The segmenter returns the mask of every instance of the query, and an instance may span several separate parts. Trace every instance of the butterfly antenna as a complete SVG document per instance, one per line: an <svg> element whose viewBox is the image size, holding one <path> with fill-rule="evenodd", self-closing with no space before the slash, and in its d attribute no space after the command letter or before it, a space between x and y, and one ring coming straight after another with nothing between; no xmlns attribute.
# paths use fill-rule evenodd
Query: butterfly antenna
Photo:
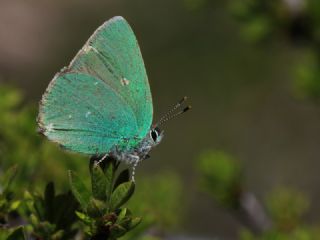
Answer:
<svg viewBox="0 0 320 240"><path fill-rule="evenodd" d="M163 124L163 123L176 117L181 114L186 112L187 111L191 109L191 106L188 106L186 107L182 110L174 114L173 113L175 110L182 106L182 105L187 99L187 97L185 96L170 110L164 115L160 118L160 119L155 125L155 126L159 126Z"/></svg>
<svg viewBox="0 0 320 240"><path fill-rule="evenodd" d="M178 108L187 100L187 97L186 96L184 97L174 105L174 107L167 112L167 113L162 116L156 125L158 125L160 123L170 115Z"/></svg>
<svg viewBox="0 0 320 240"><path fill-rule="evenodd" d="M172 115L167 116L167 117L157 124L157 126L159 126L168 121L186 112L192 108L191 106L188 106L186 107L182 110Z"/></svg>

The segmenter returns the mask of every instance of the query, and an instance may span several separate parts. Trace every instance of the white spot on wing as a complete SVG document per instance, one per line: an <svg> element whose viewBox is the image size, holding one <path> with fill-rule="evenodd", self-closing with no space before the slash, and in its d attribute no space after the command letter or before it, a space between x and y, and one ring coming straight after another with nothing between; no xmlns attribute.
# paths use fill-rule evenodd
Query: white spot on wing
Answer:
<svg viewBox="0 0 320 240"><path fill-rule="evenodd" d="M92 114L90 113L92 112L88 111L85 116L86 118L90 117L88 116Z"/></svg>
<svg viewBox="0 0 320 240"><path fill-rule="evenodd" d="M122 86L126 86L129 85L130 81L129 80L125 78L121 78L120 81L122 85Z"/></svg>
<svg viewBox="0 0 320 240"><path fill-rule="evenodd" d="M68 114L68 119L71 119L72 117L71 113L69 116Z"/></svg>
<svg viewBox="0 0 320 240"><path fill-rule="evenodd" d="M51 123L47 126L46 127L47 132L52 132L54 130L53 127L53 123Z"/></svg>
<svg viewBox="0 0 320 240"><path fill-rule="evenodd" d="M95 82L94 85L98 85L98 82Z"/></svg>

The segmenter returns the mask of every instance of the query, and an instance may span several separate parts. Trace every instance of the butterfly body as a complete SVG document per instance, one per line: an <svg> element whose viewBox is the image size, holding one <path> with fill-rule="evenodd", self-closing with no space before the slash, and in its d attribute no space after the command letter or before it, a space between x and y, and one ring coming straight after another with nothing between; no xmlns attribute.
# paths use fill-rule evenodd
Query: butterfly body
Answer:
<svg viewBox="0 0 320 240"><path fill-rule="evenodd" d="M162 140L162 133L159 129L152 126L153 111L152 98L148 80L140 50L134 34L126 20L121 17L114 17L105 23L96 30L69 65L58 72L50 83L40 103L38 119L39 130L49 139L72 151L93 155L104 155L108 154L122 161L131 162L145 158L150 150Z"/></svg>
<svg viewBox="0 0 320 240"><path fill-rule="evenodd" d="M132 144L129 144L129 138L127 141L128 144L123 146L123 148L116 146L110 151L109 156L111 156L118 160L123 161L128 163L141 161L140 160L148 158L148 154L152 148L159 144L161 141L164 133L157 128L151 128L147 135L143 139L138 141L140 143L135 147L131 148L127 146L132 146Z"/></svg>

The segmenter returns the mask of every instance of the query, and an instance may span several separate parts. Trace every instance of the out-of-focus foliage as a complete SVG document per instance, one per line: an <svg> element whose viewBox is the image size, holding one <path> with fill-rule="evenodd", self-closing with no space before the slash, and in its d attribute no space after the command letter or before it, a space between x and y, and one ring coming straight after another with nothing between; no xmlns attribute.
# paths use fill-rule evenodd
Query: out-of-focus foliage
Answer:
<svg viewBox="0 0 320 240"><path fill-rule="evenodd" d="M8 229L4 230L0 229L0 240L26 240L28 239L24 231L24 228L22 227L18 227L16 228Z"/></svg>
<svg viewBox="0 0 320 240"><path fill-rule="evenodd" d="M272 191L267 197L267 208L274 222L274 227L282 231L289 231L296 228L301 224L301 220L303 215L308 209L309 203L305 195L295 190L286 188L282 188Z"/></svg>
<svg viewBox="0 0 320 240"><path fill-rule="evenodd" d="M267 195L265 200L266 204L265 208L258 211L249 212L242 206L250 206L254 202L243 203L245 199L241 198L241 194L234 194L236 189L242 189L242 194L245 187L242 177L241 164L230 155L220 151L210 151L200 155L199 168L200 176L202 180L202 185L205 191L211 194L216 201L221 205L236 211L239 206L234 203L241 203L241 209L240 213L251 218L242 218L236 215L237 219L242 220L249 220L249 225L262 224L253 222L260 219L258 215L265 214L270 217L271 224L266 228L260 228L265 230L258 232L253 232L250 227L242 230L239 236L240 240L314 240L319 238L320 229L305 222L303 218L309 207L309 202L307 197L299 191L284 187L276 189ZM248 222L243 222L244 226L248 226ZM250 214L256 214L258 217L250 216Z"/></svg>
<svg viewBox="0 0 320 240"><path fill-rule="evenodd" d="M308 209L309 203L307 197L299 191L287 188L282 187L274 190L267 196L266 202L267 210L271 217L273 221L273 228L257 237L245 229L241 234L241 239L244 240L292 240L290 239L299 240L309 240L318 239L319 233L319 229L308 224L303 221L303 216Z"/></svg>
<svg viewBox="0 0 320 240"><path fill-rule="evenodd" d="M17 166L14 166L9 169L6 172L0 179L0 240L4 239L13 240L24 240L25 236L23 228L20 227L16 228L10 228L10 225L16 220L17 211L21 203L21 201L16 198L12 189L12 184L17 173Z"/></svg>
<svg viewBox="0 0 320 240"><path fill-rule="evenodd" d="M297 97L302 98L309 97L313 99L317 99L318 96L320 96L320 65L318 59L319 55L318 57L315 52L311 52L313 53L306 54L306 56L302 59L301 64L297 65L294 86L294 90L296 94Z"/></svg>
<svg viewBox="0 0 320 240"><path fill-rule="evenodd" d="M249 41L256 42L264 40L270 36L274 32L275 32L277 27L282 27L286 24L283 22L287 21L287 14L285 11L283 4L284 1L278 0L276 1L254 0L236 1L231 1L230 8L236 19L242 23L241 30L242 35Z"/></svg>
<svg viewBox="0 0 320 240"><path fill-rule="evenodd" d="M214 199L220 204L229 208L237 208L239 203L238 199L241 192L242 182L242 170L238 162L230 155L224 152L220 151L211 151L205 153L200 156L199 163L200 179L202 187L213 196Z"/></svg>
<svg viewBox="0 0 320 240"><path fill-rule="evenodd" d="M35 193L33 194L26 192L24 197L25 213L24 212L25 218L30 223L28 229L31 235L36 239L46 239L51 240L66 239L70 239L74 237L78 230L72 228L76 221L76 216L75 212L78 208L78 205L72 194L69 192L64 194L60 194L56 195L55 188L53 183L48 183L46 187L43 195Z"/></svg>
<svg viewBox="0 0 320 240"><path fill-rule="evenodd" d="M2 228L6 228L7 225L9 225L10 219L10 214L17 210L21 202L15 198L14 192L12 190L12 184L17 172L17 166L14 166L7 170L7 172L1 177L0 188L0 229Z"/></svg>
<svg viewBox="0 0 320 240"><path fill-rule="evenodd" d="M320 5L318 0L278 0L274 1L262 0L236 0L231 2L230 8L235 17L241 24L241 32L245 39L252 43L263 42L267 42L264 40L277 40L283 37L294 46L304 46L306 53L306 59L297 64L295 75L294 87L296 95L301 98L319 99L320 93L320 54L319 50L320 38Z"/></svg>

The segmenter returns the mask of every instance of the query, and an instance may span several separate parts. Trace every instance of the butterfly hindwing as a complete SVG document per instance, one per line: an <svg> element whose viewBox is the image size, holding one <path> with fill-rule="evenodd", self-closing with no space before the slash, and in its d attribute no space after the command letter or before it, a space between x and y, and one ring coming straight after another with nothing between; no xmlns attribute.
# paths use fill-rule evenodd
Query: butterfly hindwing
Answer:
<svg viewBox="0 0 320 240"><path fill-rule="evenodd" d="M99 154L108 152L113 145L122 141L124 136L133 137L130 133L135 133L137 130L137 125L133 116L134 115L130 107L126 105L123 99L107 85L91 76L78 73L59 73L53 80L44 96L40 107L39 122L40 127L45 135L50 139L73 151L91 154ZM107 103L108 108L104 107Z"/></svg>

